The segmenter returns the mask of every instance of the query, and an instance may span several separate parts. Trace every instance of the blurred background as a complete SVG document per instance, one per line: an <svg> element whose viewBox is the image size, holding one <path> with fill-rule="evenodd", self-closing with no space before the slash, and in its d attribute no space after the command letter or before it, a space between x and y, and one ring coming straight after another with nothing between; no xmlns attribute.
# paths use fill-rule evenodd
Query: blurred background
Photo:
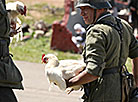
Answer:
<svg viewBox="0 0 138 102"><path fill-rule="evenodd" d="M59 60L73 59L78 60L82 59L81 55L85 41L86 34L86 30L85 30L87 26L80 15L80 9L74 8L76 0L6 0L7 5L7 9L10 14L11 24L14 29L18 29L20 32L12 38L11 36L10 53L12 54L15 61L23 76L23 82L25 90L21 91L22 90L14 90L17 97L20 102L59 102L64 102L68 101L75 102L80 102L83 91L73 92L69 95L63 92L56 87L52 87L50 92L49 89L49 84L45 76L44 66L41 62L42 54L47 54L51 53L57 56ZM133 31L136 39L138 35L138 7L138 2L135 0L120 0L110 0L111 4L112 4L113 8L109 10L114 16L117 16L125 20L133 27ZM126 64L130 72L132 67L129 57ZM20 7L20 11L24 11L24 13L19 13L18 10ZM15 13L10 13L11 10ZM17 4L19 8L17 10Z"/></svg>
<svg viewBox="0 0 138 102"><path fill-rule="evenodd" d="M10 47L10 51L13 55L13 59L15 60L33 62L37 63L41 63L41 56L44 52L46 54L51 53L55 54L60 60L63 59L80 59L83 57L81 56L84 40L85 42L85 36L82 37L82 34L86 34L87 33L83 30L80 34L76 29L77 27L82 29L83 28L84 30L87 26L80 15L80 11L79 9L75 9L74 7L76 0L17 0L23 3L26 7L27 8L26 15L27 16L19 15L18 14L18 19L19 17L21 23L20 26L22 34L18 34L18 36L13 37L11 43ZM137 25L132 22L135 21L132 16L132 12L134 11L138 12L138 9L133 7L133 3L131 3L131 0L110 0L111 3L113 7L110 11L112 14L128 21L133 28L134 33L137 38L138 31L137 33ZM129 60L128 58L127 65L130 69L131 67L130 58ZM16 0L7 0L7 3L18 1ZM137 21L138 17L136 16L135 18L137 23ZM77 23L79 26L74 27Z"/></svg>

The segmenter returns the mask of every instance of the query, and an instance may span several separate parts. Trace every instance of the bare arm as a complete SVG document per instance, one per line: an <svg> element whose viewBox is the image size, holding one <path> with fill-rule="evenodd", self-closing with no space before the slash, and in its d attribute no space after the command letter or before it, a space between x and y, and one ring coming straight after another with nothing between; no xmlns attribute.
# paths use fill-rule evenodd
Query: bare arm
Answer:
<svg viewBox="0 0 138 102"><path fill-rule="evenodd" d="M135 79L136 85L137 88L138 86L138 57L137 57L133 59L132 62L132 71Z"/></svg>
<svg viewBox="0 0 138 102"><path fill-rule="evenodd" d="M66 80L67 87L78 85L80 85L88 83L97 79L99 77L95 76L94 76L90 74L85 70L76 76L67 81Z"/></svg>

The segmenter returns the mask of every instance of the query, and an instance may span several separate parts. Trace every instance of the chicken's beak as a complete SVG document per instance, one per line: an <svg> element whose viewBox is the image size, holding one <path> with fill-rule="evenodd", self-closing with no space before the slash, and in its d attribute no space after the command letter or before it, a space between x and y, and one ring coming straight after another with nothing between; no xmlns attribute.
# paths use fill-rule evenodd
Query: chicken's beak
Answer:
<svg viewBox="0 0 138 102"><path fill-rule="evenodd" d="M27 10L25 5L23 9L22 7L20 10L21 15L22 15L26 16L26 12Z"/></svg>
<svg viewBox="0 0 138 102"><path fill-rule="evenodd" d="M42 62L40 63L46 63L45 59L42 58Z"/></svg>
<svg viewBox="0 0 138 102"><path fill-rule="evenodd" d="M46 54L42 54L42 59L41 57L42 63L43 63L47 64L48 62L48 58L44 57L45 55Z"/></svg>
<svg viewBox="0 0 138 102"><path fill-rule="evenodd" d="M44 58L42 58L42 63L48 64L46 63L48 63L46 59Z"/></svg>

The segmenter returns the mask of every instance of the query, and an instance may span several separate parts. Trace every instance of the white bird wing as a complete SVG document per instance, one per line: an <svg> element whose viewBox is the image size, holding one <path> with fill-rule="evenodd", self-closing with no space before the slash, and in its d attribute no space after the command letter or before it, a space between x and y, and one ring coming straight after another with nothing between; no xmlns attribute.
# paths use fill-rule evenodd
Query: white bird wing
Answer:
<svg viewBox="0 0 138 102"><path fill-rule="evenodd" d="M66 83L63 77L62 78L62 74L61 70L54 68L48 68L50 69L46 69L45 72L46 75L50 83L53 83L57 85L61 90L65 91L66 89Z"/></svg>
<svg viewBox="0 0 138 102"><path fill-rule="evenodd" d="M72 65L76 64L74 65L80 64L78 65L82 64L80 65L85 65L85 64L83 60L60 60L59 62L61 67L62 66L66 66L64 67Z"/></svg>
<svg viewBox="0 0 138 102"><path fill-rule="evenodd" d="M68 79L76 75L77 75L85 68L86 64L81 60L61 60L60 63L59 67L62 68L63 77L64 79Z"/></svg>
<svg viewBox="0 0 138 102"><path fill-rule="evenodd" d="M70 66L65 68L65 66L63 70L62 68L62 74L64 79L68 79L67 80L76 75L80 73L84 68L84 67L77 65L72 65ZM73 90L78 90L83 86L81 85L75 85L77 86L72 86L67 88L66 90L68 94Z"/></svg>
<svg viewBox="0 0 138 102"><path fill-rule="evenodd" d="M87 66L86 65L82 60L61 60L60 63L60 68L63 68L61 69L62 71L63 78L67 80L74 76L78 75L82 70L85 70L83 69ZM77 86L73 86L66 89L66 90L69 94L72 90L78 90L83 87L81 86L83 85L75 85Z"/></svg>

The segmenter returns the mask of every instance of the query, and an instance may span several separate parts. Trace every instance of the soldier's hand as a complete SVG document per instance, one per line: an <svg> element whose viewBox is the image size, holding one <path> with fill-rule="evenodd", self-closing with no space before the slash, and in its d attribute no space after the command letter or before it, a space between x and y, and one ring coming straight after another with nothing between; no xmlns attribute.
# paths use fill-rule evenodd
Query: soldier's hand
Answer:
<svg viewBox="0 0 138 102"><path fill-rule="evenodd" d="M10 32L9 34L11 38L12 37L18 33L22 31L19 31L20 27L16 29L12 29L11 27Z"/></svg>
<svg viewBox="0 0 138 102"><path fill-rule="evenodd" d="M70 79L74 78L72 77L67 80L65 79L66 84L66 88L67 88L73 85L72 84L70 81Z"/></svg>

